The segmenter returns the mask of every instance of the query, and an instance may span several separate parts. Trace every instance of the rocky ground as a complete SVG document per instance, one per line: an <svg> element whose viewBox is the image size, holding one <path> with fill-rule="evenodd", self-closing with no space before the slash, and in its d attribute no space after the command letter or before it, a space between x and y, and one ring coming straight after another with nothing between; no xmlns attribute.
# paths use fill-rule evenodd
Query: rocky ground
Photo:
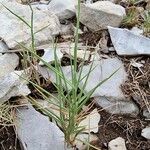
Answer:
<svg viewBox="0 0 150 150"><path fill-rule="evenodd" d="M79 40L77 56L79 67L84 58L85 63L81 76L84 77L90 69L91 63L94 59L93 67L94 69L90 75L84 92L88 92L100 82L107 78L115 71L120 68L111 78L95 90L90 99L91 104L89 118L91 119L89 124L94 127L91 131L90 143L101 150L150 150L150 56L150 0L112 0L108 1L86 0L81 2L80 19ZM35 98L45 108L50 107L31 84L25 80L26 72L33 76L29 69L29 64L24 63L23 50L19 44L29 47L31 43L31 39L30 30L27 23L24 23L11 13L8 9L14 12L29 22L31 18L31 11L27 0L0 0L0 89L0 149L3 150L64 150L64 134L54 122L50 122L48 117L34 107L27 101L27 97ZM71 72L70 59L74 54L73 50L74 42L74 36L76 28L77 4L76 0L55 0L47 1L34 0L30 1L34 14L34 21L35 40L36 48L39 56L48 63L54 62L54 54L53 41L57 41L57 47L56 51L58 59L61 61L62 69L66 78L71 81ZM56 79L54 72L51 71L39 60L36 70L41 87L54 94L56 90L54 86ZM76 143L76 149L86 149L82 143ZM87 138L87 133L83 133L81 139ZM80 123L83 125L88 122L87 118ZM79 86L83 86L85 80L82 80ZM32 77L30 80L35 81Z"/></svg>

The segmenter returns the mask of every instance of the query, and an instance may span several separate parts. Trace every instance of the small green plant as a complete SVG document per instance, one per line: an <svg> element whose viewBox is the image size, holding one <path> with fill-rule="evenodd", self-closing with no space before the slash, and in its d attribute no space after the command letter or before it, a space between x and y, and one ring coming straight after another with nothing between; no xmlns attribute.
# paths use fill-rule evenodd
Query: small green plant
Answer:
<svg viewBox="0 0 150 150"><path fill-rule="evenodd" d="M143 22L143 26L142 26L145 34L150 33L150 11L145 11L143 15L142 14Z"/></svg>
<svg viewBox="0 0 150 150"><path fill-rule="evenodd" d="M128 4L129 5L133 6L133 5L137 4L140 0L127 0Z"/></svg>
<svg viewBox="0 0 150 150"><path fill-rule="evenodd" d="M35 43L34 39L35 34L33 28L33 11L31 7L30 5L30 7L32 12L31 19L31 25L29 24L22 18L13 12L8 8L5 5L4 7L22 21L31 29L31 37L32 41L31 43L31 47L25 47L24 45L20 44L21 48L25 50L26 54L24 51L24 57L28 58L29 55L31 58L29 61L33 63L33 65L37 64L38 61L42 61L47 68L55 73L56 79L56 83L54 84L57 90L58 95L57 97L47 91L43 88L36 82L26 79L29 83L33 85L41 95L45 101L46 99L50 104L54 106L53 108L43 108L34 98L30 97L30 102L36 106L48 116L54 120L64 133L65 139L68 146L73 146L77 135L84 131L84 127L79 126L79 124L83 118L84 118L87 113L84 109L83 111L83 106L89 101L91 96L96 89L114 75L116 71L111 75L107 78L98 84L92 89L89 92L85 93L85 88L87 84L89 77L90 73L92 72L94 68L93 66L93 62L92 62L89 70L85 76L82 76L82 72L84 64L84 60L80 65L80 70L78 73L77 68L78 68L77 64L77 59L78 41L79 37L78 36L79 23L80 11L80 0L78 0L78 7L76 31L75 37L74 54L73 63L70 58L71 68L71 81L66 78L62 70L61 64L57 57L56 52L57 45L56 43L54 47L55 51L55 60L54 65L48 63L44 61L41 57L37 55L35 48ZM80 82L83 81L84 79L84 83L83 86L80 86ZM55 109L59 110L59 114L54 112ZM56 101L53 101L51 97L54 97L52 98ZM86 53L86 51L84 56L85 58ZM33 59L35 61L30 61Z"/></svg>
<svg viewBox="0 0 150 150"><path fill-rule="evenodd" d="M127 15L125 16L122 22L122 25L125 27L129 27L130 28L134 26L139 24L139 14L137 9L135 8L137 7L132 6L134 7L129 7L127 11Z"/></svg>

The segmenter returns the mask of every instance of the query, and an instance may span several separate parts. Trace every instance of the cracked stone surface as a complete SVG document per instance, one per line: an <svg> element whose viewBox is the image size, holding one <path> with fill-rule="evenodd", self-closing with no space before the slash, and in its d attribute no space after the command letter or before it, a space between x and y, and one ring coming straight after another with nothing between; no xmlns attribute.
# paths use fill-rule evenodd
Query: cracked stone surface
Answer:
<svg viewBox="0 0 150 150"><path fill-rule="evenodd" d="M23 107L18 109L17 114L17 119L18 123L17 130L18 136L22 144L22 147L26 150L51 150L49 149L58 150L65 150L64 145L64 135L60 129L53 123L49 121L48 117L45 116L36 111L29 103L28 107Z"/></svg>
<svg viewBox="0 0 150 150"><path fill-rule="evenodd" d="M6 101L12 97L19 96L28 96L26 95L30 94L30 90L29 90L28 86L27 86L25 81L21 80L21 79L20 75L21 77L23 73L22 71L16 71L12 72L8 74L2 78L0 80L0 103L2 103Z"/></svg>
<svg viewBox="0 0 150 150"><path fill-rule="evenodd" d="M108 26L118 27L121 23L121 20L122 22L124 16L126 15L124 7L115 4L109 1L99 1L92 4L81 4L80 18L80 22L89 28L90 30L95 31L101 30L103 29L107 29L107 25Z"/></svg>
<svg viewBox="0 0 150 150"><path fill-rule="evenodd" d="M11 72L15 70L15 69L18 65L19 63L19 59L18 55L14 54L8 54L10 53L2 55L0 57L0 78L1 78Z"/></svg>
<svg viewBox="0 0 150 150"><path fill-rule="evenodd" d="M5 41L9 48L20 48L20 46L18 43L28 46L31 44L31 37L30 28L25 23L20 20L15 16L11 14L8 10L4 8L4 6L0 4L0 23L1 21L0 28L0 37ZM49 43L53 38L54 36L59 34L60 30L60 24L57 16L51 12L44 12L39 10L35 8L33 8L34 14L34 20L33 18L34 26L34 32L37 32L36 34L35 35L35 43L37 46L40 45ZM3 2L3 4L16 14L22 17L26 20L29 25L30 25L31 19L31 11L29 6L20 4L16 2ZM40 29L44 29L39 32L38 32Z"/></svg>
<svg viewBox="0 0 150 150"><path fill-rule="evenodd" d="M114 100L110 98L102 97L96 97L94 98L97 104L103 108L108 112L112 114L120 114L125 115L129 114L127 115L137 116L139 113L139 109L135 103L130 100L125 100L125 99L117 101Z"/></svg>
<svg viewBox="0 0 150 150"><path fill-rule="evenodd" d="M111 75L118 69L119 69L111 78L106 81L96 89L92 95L92 97L99 96L104 96L113 98L118 100L120 99L124 99L124 95L120 87L127 79L127 74L124 67L122 62L117 58L110 58L106 59L103 59L99 61L95 61L92 68L95 69L90 73L87 84L85 88L85 91L88 92L92 89L98 84ZM84 77L89 72L91 64L88 65L83 67L82 73L82 77ZM85 81L85 79L83 79L80 84L81 88L82 87Z"/></svg>
<svg viewBox="0 0 150 150"><path fill-rule="evenodd" d="M138 55L150 55L150 39L144 36L140 35L138 35L127 29L123 29L119 28L108 27L108 28L112 42L116 51L118 55L127 55L131 56Z"/></svg>

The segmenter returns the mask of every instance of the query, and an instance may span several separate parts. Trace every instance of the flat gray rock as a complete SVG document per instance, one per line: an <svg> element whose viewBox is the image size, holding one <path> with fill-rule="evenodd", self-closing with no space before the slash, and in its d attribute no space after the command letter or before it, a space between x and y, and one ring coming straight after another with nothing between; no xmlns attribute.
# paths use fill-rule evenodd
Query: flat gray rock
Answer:
<svg viewBox="0 0 150 150"><path fill-rule="evenodd" d="M9 48L8 47L4 41L0 39L0 55L2 55L2 52L8 51Z"/></svg>
<svg viewBox="0 0 150 150"><path fill-rule="evenodd" d="M85 88L85 91L88 92L91 90L102 81L107 78L111 75L118 69L119 69L112 77L96 89L92 95L92 97L99 96L103 96L108 97L119 100L120 99L124 99L124 95L121 90L120 87L127 79L127 74L124 67L122 62L117 58L110 58L106 59L103 59L99 61L94 61L93 67L91 68L95 69L90 73L89 78L87 82L87 84ZM89 71L91 64L88 65L83 67L82 73L82 77L84 77ZM84 84L85 80L85 79L80 82L81 89Z"/></svg>
<svg viewBox="0 0 150 150"><path fill-rule="evenodd" d="M124 16L126 15L125 10L126 9L119 5L117 5L109 1L99 1L92 4L81 4L80 18L80 22L90 29L90 30L95 31L101 30L103 29L107 29L107 25L108 26L118 27L121 23L121 20L122 22Z"/></svg>
<svg viewBox="0 0 150 150"><path fill-rule="evenodd" d="M0 78L6 75L15 70L16 66L17 67L19 63L19 57L15 54L8 54L10 53L2 55L0 57Z"/></svg>
<svg viewBox="0 0 150 150"><path fill-rule="evenodd" d="M48 79L54 83L56 83L56 73L50 69L46 67L37 66L39 67L37 69L40 74L46 79ZM69 89L73 88L71 87L72 83L71 85L72 81L71 83L72 79L71 66L65 66L60 68L62 69L62 70L64 74L64 76L69 83L67 84L67 88ZM65 89L65 83L62 77L62 83Z"/></svg>
<svg viewBox="0 0 150 150"><path fill-rule="evenodd" d="M25 82L20 79L23 72L21 71L15 71L13 72L12 72L1 78L0 79L0 103L2 103L6 101L12 97L17 96L26 96L31 93L30 92L30 91Z"/></svg>
<svg viewBox="0 0 150 150"><path fill-rule="evenodd" d="M20 46L17 42L21 43L24 45L29 46L31 43L31 38L30 29L28 26L13 15L1 5L0 6L0 31L0 37L5 41L9 48L20 48ZM38 31L43 28L45 28L39 32L35 34L35 42L36 46L37 46L48 43L52 40L55 35L58 35L60 31L60 24L57 16L51 12L41 11L35 8L33 8L34 14L34 20L33 18L34 26L34 32ZM27 5L23 5L16 2L8 2L4 3L3 1L3 4L9 8L11 10L18 15L22 17L30 24L31 20L31 11L29 6Z"/></svg>
<svg viewBox="0 0 150 150"><path fill-rule="evenodd" d="M11 89L12 88L17 85L19 85L19 76L17 74L11 73L7 75L0 79L0 96L1 98L5 96Z"/></svg>
<svg viewBox="0 0 150 150"><path fill-rule="evenodd" d="M112 77L95 90L95 91L92 95L92 97L99 96L103 96L110 97L116 100L124 99L124 96L120 88L121 84L125 83L124 82L127 78L127 74L121 61L117 58L110 58L106 59L102 59L101 61L94 61L93 68L95 67L95 68L90 74L87 84L85 88L85 92L89 92L91 90L99 83L108 77L118 69L119 69ZM42 67L40 65L37 69L40 74L45 78L50 80L55 83L56 83L56 76L54 72L46 67ZM63 72L66 79L71 83L72 79L71 70L71 66L64 66L66 67L62 67ZM86 76L89 70L91 65L86 65L88 66L84 66L82 72L82 77ZM80 85L81 89L84 84L85 80L85 77L80 83ZM69 90L71 87L68 83L67 85ZM64 82L62 82L64 86L65 88L65 86Z"/></svg>
<svg viewBox="0 0 150 150"><path fill-rule="evenodd" d="M84 127L86 128L82 131L85 133L92 133L90 132L94 133L98 133L99 125L98 125L100 121L101 117L99 113L97 108L94 109L94 110L89 113L91 114L89 114L82 120L81 121L79 124L79 127Z"/></svg>
<svg viewBox="0 0 150 150"><path fill-rule="evenodd" d="M147 139L150 140L150 127L147 127L143 129L141 135Z"/></svg>
<svg viewBox="0 0 150 150"><path fill-rule="evenodd" d="M138 35L133 32L126 29L117 28L109 27L108 28L112 42L116 51L118 55L130 55L128 56L137 55L150 55L150 39L141 35Z"/></svg>
<svg viewBox="0 0 150 150"><path fill-rule="evenodd" d="M48 10L51 11L53 11L59 18L60 19L67 19L71 18L75 16L75 6L77 2L74 0L64 0L66 1L62 0L51 0L51 1L48 6Z"/></svg>
<svg viewBox="0 0 150 150"><path fill-rule="evenodd" d="M142 35L144 31L143 30L138 28L139 27L133 27L130 31L133 33L137 35Z"/></svg>
<svg viewBox="0 0 150 150"><path fill-rule="evenodd" d="M104 109L111 114L118 114L125 115L129 114L127 115L137 116L139 114L139 110L135 103L130 100L126 101L125 100L125 99L117 101L114 100L114 99L103 97L95 97L94 99L98 105L102 107Z"/></svg>
<svg viewBox="0 0 150 150"><path fill-rule="evenodd" d="M28 107L29 108L19 108L17 112L17 119L18 123L17 130L18 137L20 140L24 149L25 150L65 150L64 145L64 135L60 129L53 123L49 121L48 117L45 116L36 111L30 104Z"/></svg>
<svg viewBox="0 0 150 150"><path fill-rule="evenodd" d="M44 55L40 58L43 58L41 59L48 63L50 63L54 61L55 61L55 52L54 48L46 48L48 49L44 49ZM57 60L58 58L59 62L63 56L63 53L59 50L61 49L56 49ZM40 65L44 65L44 64L41 60L39 63Z"/></svg>
<svg viewBox="0 0 150 150"><path fill-rule="evenodd" d="M77 58L81 59L85 61L87 61L91 58L90 57L91 52L90 51L86 49L86 45L85 48L82 43L78 43ZM62 49L62 51L63 53L68 55L70 58L72 56L74 59L74 49L75 43L70 43L70 47L66 46L68 45L67 42L65 47L69 47L67 48Z"/></svg>
<svg viewBox="0 0 150 150"><path fill-rule="evenodd" d="M56 17L57 15L59 19L62 20L69 19L75 16L75 5L77 4L76 0L64 0L66 1L60 0L51 0L48 5L44 4L36 4L32 6L39 9L39 10L52 12L55 13Z"/></svg>
<svg viewBox="0 0 150 150"><path fill-rule="evenodd" d="M143 115L146 119L150 120L150 108L146 109L148 108L147 107L143 108Z"/></svg>
<svg viewBox="0 0 150 150"><path fill-rule="evenodd" d="M108 150L127 150L125 143L125 141L122 137L118 137L118 138L111 140L108 145Z"/></svg>

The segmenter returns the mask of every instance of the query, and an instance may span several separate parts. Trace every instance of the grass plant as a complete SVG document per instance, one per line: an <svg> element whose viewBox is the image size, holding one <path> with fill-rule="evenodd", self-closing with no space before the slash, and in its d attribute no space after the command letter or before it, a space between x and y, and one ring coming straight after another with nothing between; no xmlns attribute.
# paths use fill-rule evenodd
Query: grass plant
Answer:
<svg viewBox="0 0 150 150"><path fill-rule="evenodd" d="M137 8L134 6L130 7L127 9L127 14L124 18L122 22L122 25L126 27L130 27L128 28L134 27L134 26L139 24L139 14Z"/></svg>
<svg viewBox="0 0 150 150"><path fill-rule="evenodd" d="M117 71L117 70L104 80L96 85L93 89L86 93L85 90L90 74L93 70L94 69L93 62L91 62L91 65L89 70L85 76L82 76L82 72L84 64L84 60L80 65L80 69L79 73L77 70L78 66L77 60L78 42L79 38L78 31L79 27L80 9L80 0L78 0L78 6L77 21L75 39L73 62L70 59L71 67L71 81L66 78L61 66L61 62L58 59L56 53L57 48L57 44L54 44L55 54L55 60L54 65L51 64L44 61L41 57L37 55L35 48L35 36L36 32L34 32L34 23L33 21L34 13L32 8L29 3L29 5L31 9L31 22L29 23L9 9L8 7L4 6L8 11L14 15L23 22L30 28L31 34L31 46L27 47L19 43L20 47L26 51L28 51L23 53L24 60L28 62L25 63L28 64L28 63L32 66L38 65L38 61L42 61L47 68L55 73L56 81L54 85L56 87L58 96L57 97L53 95L53 94L41 87L39 83L32 80L24 79L26 80L36 88L39 93L40 93L44 100L46 100L55 107L54 109L58 108L60 114L56 114L53 109L54 108L43 108L33 97L29 97L32 104L42 111L48 116L54 120L61 129L63 131L65 138L65 140L68 146L73 146L77 135L84 131L84 127L79 126L80 121L85 117L86 112L82 109L85 104L90 100L90 98L95 90L105 82L111 78ZM84 83L82 87L79 82L83 81L84 79ZM52 96L55 101L55 103L51 98ZM85 58L86 53L86 51L84 56ZM39 32L41 31L40 29Z"/></svg>
<svg viewBox="0 0 150 150"><path fill-rule="evenodd" d="M145 11L143 15L142 14L143 22L143 29L145 34L149 33L150 35L150 11Z"/></svg>

